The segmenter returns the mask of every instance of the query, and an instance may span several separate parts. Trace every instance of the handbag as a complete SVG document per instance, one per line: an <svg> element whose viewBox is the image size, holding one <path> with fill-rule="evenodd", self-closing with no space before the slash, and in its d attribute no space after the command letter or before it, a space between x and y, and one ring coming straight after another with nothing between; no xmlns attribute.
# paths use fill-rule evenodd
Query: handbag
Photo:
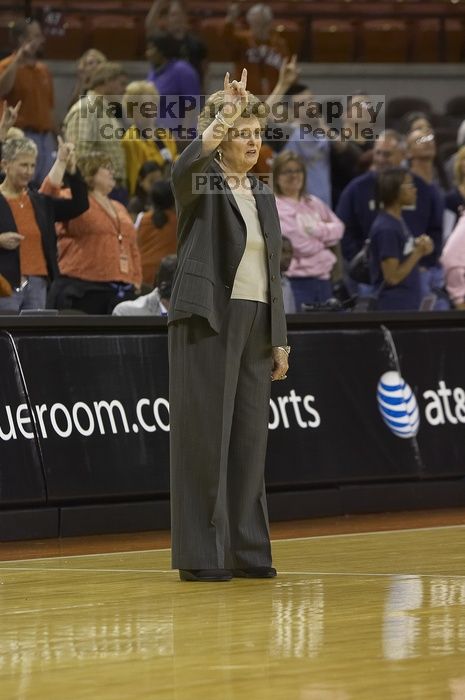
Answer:
<svg viewBox="0 0 465 700"><path fill-rule="evenodd" d="M358 283L370 284L371 281L369 265L369 256L370 240L366 239L362 248L350 261L348 265L348 273L352 280Z"/></svg>

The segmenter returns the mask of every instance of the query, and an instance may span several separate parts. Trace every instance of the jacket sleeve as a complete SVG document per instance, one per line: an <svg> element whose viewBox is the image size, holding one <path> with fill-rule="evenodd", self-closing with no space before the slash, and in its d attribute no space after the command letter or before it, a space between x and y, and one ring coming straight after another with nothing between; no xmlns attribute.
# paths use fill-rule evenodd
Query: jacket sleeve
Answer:
<svg viewBox="0 0 465 700"><path fill-rule="evenodd" d="M216 151L214 150L206 155L202 155L202 141L201 134L187 146L173 165L172 174L172 181L174 193L178 206L186 206L193 203L200 195L206 193L208 182L205 177L201 177L208 169L214 159Z"/></svg>
<svg viewBox="0 0 465 700"><path fill-rule="evenodd" d="M54 221L66 221L77 217L85 212L89 207L87 187L78 170L74 175L67 176L71 191L71 199L56 198L52 197L54 216Z"/></svg>

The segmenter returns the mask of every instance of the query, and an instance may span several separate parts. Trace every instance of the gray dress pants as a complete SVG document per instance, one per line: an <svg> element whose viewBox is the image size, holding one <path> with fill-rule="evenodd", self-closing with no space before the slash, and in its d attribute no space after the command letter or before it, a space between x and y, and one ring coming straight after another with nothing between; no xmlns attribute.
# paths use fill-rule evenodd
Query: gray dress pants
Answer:
<svg viewBox="0 0 465 700"><path fill-rule="evenodd" d="M267 304L253 301L231 300L220 334L214 333L205 319L195 316L169 325L170 393L170 437L172 566L181 569L244 568L272 565L264 480L264 470L268 429L272 358L270 334L270 312Z"/></svg>

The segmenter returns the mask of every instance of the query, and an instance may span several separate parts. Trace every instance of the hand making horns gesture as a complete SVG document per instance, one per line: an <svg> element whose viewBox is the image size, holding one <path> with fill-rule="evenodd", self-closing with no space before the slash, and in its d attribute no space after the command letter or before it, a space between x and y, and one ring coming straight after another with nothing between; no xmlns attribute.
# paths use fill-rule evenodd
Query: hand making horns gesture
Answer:
<svg viewBox="0 0 465 700"><path fill-rule="evenodd" d="M230 82L230 75L228 71L225 75L224 82L224 106L222 110L225 118L229 121L234 122L240 115L242 113L248 102L249 94L246 89L247 79L247 69L243 68L240 81L234 80Z"/></svg>

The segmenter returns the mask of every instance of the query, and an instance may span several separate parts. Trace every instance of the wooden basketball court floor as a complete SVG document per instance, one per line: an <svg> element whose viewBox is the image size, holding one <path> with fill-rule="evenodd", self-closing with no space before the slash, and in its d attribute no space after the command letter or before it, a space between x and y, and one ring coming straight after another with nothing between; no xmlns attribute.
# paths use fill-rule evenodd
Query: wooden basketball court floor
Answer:
<svg viewBox="0 0 465 700"><path fill-rule="evenodd" d="M279 576L274 580L238 580L212 584L179 582L176 572L171 571L165 535L152 534L68 541L0 545L0 700L446 700L465 700L465 510L404 518L383 516L273 526L273 553Z"/></svg>

